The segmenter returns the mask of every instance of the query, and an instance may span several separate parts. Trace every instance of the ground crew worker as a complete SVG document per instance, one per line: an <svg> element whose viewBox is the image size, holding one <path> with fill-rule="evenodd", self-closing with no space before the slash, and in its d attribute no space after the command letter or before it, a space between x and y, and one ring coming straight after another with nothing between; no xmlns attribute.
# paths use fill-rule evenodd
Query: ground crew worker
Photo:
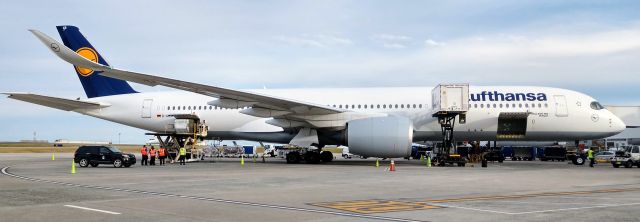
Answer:
<svg viewBox="0 0 640 222"><path fill-rule="evenodd" d="M594 167L594 163L595 161L594 157L594 153L592 149L589 149L587 152L587 156L590 162L590 166L589 164L590 167Z"/></svg>
<svg viewBox="0 0 640 222"><path fill-rule="evenodd" d="M147 165L148 163L148 151L146 145L142 145L144 146L141 149L142 160L141 161L141 165Z"/></svg>
<svg viewBox="0 0 640 222"><path fill-rule="evenodd" d="M150 159L150 165L154 166L155 165L156 155L157 157L157 152L154 147L155 146L151 146L151 149L149 153Z"/></svg>
<svg viewBox="0 0 640 222"><path fill-rule="evenodd" d="M166 153L166 149L164 147L160 147L158 151L159 163L159 165L164 165L165 163Z"/></svg>
<svg viewBox="0 0 640 222"><path fill-rule="evenodd" d="M180 157L179 156L180 165L186 165L186 148L182 147L181 147L179 151Z"/></svg>

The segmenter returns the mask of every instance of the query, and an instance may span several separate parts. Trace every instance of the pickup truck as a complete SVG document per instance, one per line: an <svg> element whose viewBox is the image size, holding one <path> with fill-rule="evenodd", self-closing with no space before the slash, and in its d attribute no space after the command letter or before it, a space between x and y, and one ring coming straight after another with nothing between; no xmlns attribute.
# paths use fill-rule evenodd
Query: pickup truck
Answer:
<svg viewBox="0 0 640 222"><path fill-rule="evenodd" d="M634 166L635 165L639 167L640 169L640 146L635 145L633 146L625 146L621 147L618 151L615 152L615 156L611 159L611 164L612 164L614 168L620 168L618 167L623 166L626 168L630 168Z"/></svg>

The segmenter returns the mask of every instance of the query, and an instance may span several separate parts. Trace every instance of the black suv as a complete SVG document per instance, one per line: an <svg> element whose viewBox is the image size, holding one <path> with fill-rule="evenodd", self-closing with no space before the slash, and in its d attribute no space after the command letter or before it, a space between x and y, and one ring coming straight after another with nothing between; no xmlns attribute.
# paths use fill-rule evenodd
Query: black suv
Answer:
<svg viewBox="0 0 640 222"><path fill-rule="evenodd" d="M114 147L106 146L80 146L76 151L74 155L74 162L79 164L80 167L88 167L90 164L92 167L96 167L100 164L113 164L114 167L129 167L136 163L136 159L133 154L129 154L123 153L118 149Z"/></svg>

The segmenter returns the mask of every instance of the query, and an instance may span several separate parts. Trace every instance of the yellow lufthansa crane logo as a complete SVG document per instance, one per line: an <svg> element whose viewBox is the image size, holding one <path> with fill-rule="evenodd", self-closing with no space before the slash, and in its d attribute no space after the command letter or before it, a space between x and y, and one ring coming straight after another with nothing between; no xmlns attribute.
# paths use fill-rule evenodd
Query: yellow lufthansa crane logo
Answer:
<svg viewBox="0 0 640 222"><path fill-rule="evenodd" d="M81 56L85 58L94 62L98 63L98 55L96 51L91 48L85 47L81 47L83 48L79 48L76 52ZM77 73L85 77L90 75L94 73L94 70L93 70L86 68L75 66Z"/></svg>

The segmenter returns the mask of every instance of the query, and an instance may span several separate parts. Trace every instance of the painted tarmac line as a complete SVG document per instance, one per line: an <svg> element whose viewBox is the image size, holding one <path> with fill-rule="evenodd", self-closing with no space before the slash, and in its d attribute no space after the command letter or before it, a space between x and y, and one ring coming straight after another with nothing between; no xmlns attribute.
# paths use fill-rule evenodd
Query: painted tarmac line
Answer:
<svg viewBox="0 0 640 222"><path fill-rule="evenodd" d="M492 213L508 215L519 215L539 213L547 213L564 211L579 210L589 209L604 208L614 207L629 206L633 206L640 205L640 203L629 203L627 204L601 204L594 206L579 207L569 208L564 208L548 210L529 211L519 212L508 212L491 210L475 208L449 205L438 204L434 206L439 206L449 208L468 210L475 211Z"/></svg>
<svg viewBox="0 0 640 222"><path fill-rule="evenodd" d="M90 211L100 212L103 213L115 215L120 215L121 213L109 211L97 209L85 207L78 206L72 205L64 205L62 206L73 208L85 210Z"/></svg>
<svg viewBox="0 0 640 222"><path fill-rule="evenodd" d="M400 222L429 222L427 221L397 218L353 213L348 213L333 211L314 209L308 208L292 207L277 205L257 203L213 198L181 195L165 193L144 191L138 190L116 188L100 186L76 184L71 183L39 179L32 178L13 174L6 171L11 167L5 167L0 170L0 172L4 175L24 180L67 186L78 187L83 188L105 190L141 194L158 196L179 198L197 200L213 202L230 204L248 206L294 211L303 212L324 214L336 216L341 216L376 220Z"/></svg>
<svg viewBox="0 0 640 222"><path fill-rule="evenodd" d="M580 207L570 208L554 209L550 210L530 211L526 212L508 213L511 215L517 215L528 214L539 213L556 212L560 211L581 210L586 209L603 208L614 207L627 206L631 206L640 205L640 203L630 203L626 204L602 204L595 206Z"/></svg>

